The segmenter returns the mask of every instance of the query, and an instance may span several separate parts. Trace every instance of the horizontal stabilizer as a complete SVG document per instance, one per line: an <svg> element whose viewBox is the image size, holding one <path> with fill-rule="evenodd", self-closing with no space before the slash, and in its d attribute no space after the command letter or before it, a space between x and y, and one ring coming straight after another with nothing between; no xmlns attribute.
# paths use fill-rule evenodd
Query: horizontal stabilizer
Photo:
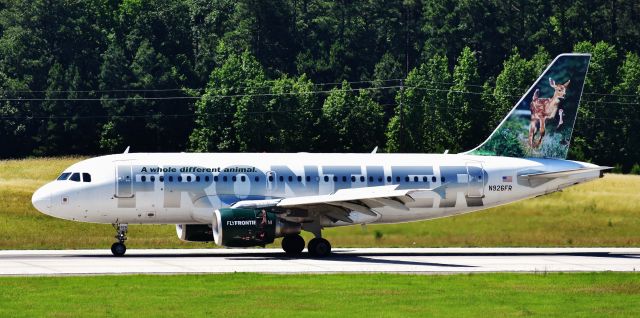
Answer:
<svg viewBox="0 0 640 318"><path fill-rule="evenodd" d="M561 171L547 172L533 173L521 175L520 174L519 178L530 179L528 180L542 179L546 180L551 179L567 177L574 175L592 171L603 171L612 169L612 167L596 167L592 168L584 168L565 170Z"/></svg>

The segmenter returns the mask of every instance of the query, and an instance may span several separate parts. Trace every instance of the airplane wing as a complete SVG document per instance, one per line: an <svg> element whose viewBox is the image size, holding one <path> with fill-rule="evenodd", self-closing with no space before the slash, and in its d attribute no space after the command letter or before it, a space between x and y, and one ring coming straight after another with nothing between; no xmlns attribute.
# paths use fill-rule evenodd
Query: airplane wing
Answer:
<svg viewBox="0 0 640 318"><path fill-rule="evenodd" d="M327 195L319 195L288 198L271 200L247 201L240 201L231 207L263 207L267 206L278 207L286 209L299 209L306 210L311 209L319 205L333 208L323 209L316 209L324 212L327 216L337 220L341 220L350 223L354 222L348 216L348 211L354 211L373 216L378 216L372 209L373 207L386 206L390 206L398 209L409 210L405 203L415 201L413 196L425 193L433 193L443 197L445 196L446 183L438 187L431 189L398 189L399 185L343 189Z"/></svg>

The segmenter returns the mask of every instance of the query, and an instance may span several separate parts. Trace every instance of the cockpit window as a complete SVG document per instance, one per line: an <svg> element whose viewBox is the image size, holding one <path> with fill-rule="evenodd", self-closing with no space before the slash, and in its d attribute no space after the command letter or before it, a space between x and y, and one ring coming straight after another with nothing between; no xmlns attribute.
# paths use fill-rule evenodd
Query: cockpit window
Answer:
<svg viewBox="0 0 640 318"><path fill-rule="evenodd" d="M88 173L82 173L82 176L83 182L91 182L91 175Z"/></svg>
<svg viewBox="0 0 640 318"><path fill-rule="evenodd" d="M82 181L80 179L80 173L73 173L69 179L69 180L77 182L78 182Z"/></svg>
<svg viewBox="0 0 640 318"><path fill-rule="evenodd" d="M61 175L56 179L60 181L67 180L71 174L70 172L65 172L61 174Z"/></svg>

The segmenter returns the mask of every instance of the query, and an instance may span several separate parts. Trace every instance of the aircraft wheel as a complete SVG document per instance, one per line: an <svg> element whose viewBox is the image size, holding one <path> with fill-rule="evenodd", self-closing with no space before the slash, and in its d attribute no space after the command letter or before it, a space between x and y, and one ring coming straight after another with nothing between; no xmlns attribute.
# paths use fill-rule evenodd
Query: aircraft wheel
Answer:
<svg viewBox="0 0 640 318"><path fill-rule="evenodd" d="M126 251L126 247L125 244L117 242L111 246L111 250L114 256L122 256L124 255Z"/></svg>
<svg viewBox="0 0 640 318"><path fill-rule="evenodd" d="M287 255L300 255L303 250L305 246L305 242L303 238L298 234L288 235L283 238L281 246Z"/></svg>
<svg viewBox="0 0 640 318"><path fill-rule="evenodd" d="M311 256L315 257L319 257L319 258L328 256L331 252L331 247L330 243L326 239L320 238L313 238L308 244L308 251Z"/></svg>

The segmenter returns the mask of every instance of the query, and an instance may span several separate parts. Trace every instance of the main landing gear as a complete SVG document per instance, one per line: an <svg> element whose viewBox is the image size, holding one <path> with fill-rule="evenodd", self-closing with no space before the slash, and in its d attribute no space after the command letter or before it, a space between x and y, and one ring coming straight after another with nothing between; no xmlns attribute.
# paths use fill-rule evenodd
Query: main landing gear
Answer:
<svg viewBox="0 0 640 318"><path fill-rule="evenodd" d="M309 242L307 247L308 249L309 254L314 257L319 257L319 258L327 256L331 253L331 246L329 242L325 239L320 237L316 237L310 241Z"/></svg>
<svg viewBox="0 0 640 318"><path fill-rule="evenodd" d="M127 239L126 234L128 230L128 224L113 224L114 229L116 229L117 233L115 237L118 241L118 242L112 244L111 248L111 252L112 252L114 256L122 256L125 254L126 250L126 246L124 243Z"/></svg>
<svg viewBox="0 0 640 318"><path fill-rule="evenodd" d="M298 234L292 234L284 237L282 241L282 247L286 254L290 256L297 256L301 254L305 246L305 242L303 238ZM307 248L310 256L320 258L328 256L331 252L331 245L325 238L317 237L309 241Z"/></svg>
<svg viewBox="0 0 640 318"><path fill-rule="evenodd" d="M291 235L287 235L283 237L281 245L286 254L291 256L295 256L300 255L303 250L305 246L305 242L303 238L298 234L293 234Z"/></svg>

